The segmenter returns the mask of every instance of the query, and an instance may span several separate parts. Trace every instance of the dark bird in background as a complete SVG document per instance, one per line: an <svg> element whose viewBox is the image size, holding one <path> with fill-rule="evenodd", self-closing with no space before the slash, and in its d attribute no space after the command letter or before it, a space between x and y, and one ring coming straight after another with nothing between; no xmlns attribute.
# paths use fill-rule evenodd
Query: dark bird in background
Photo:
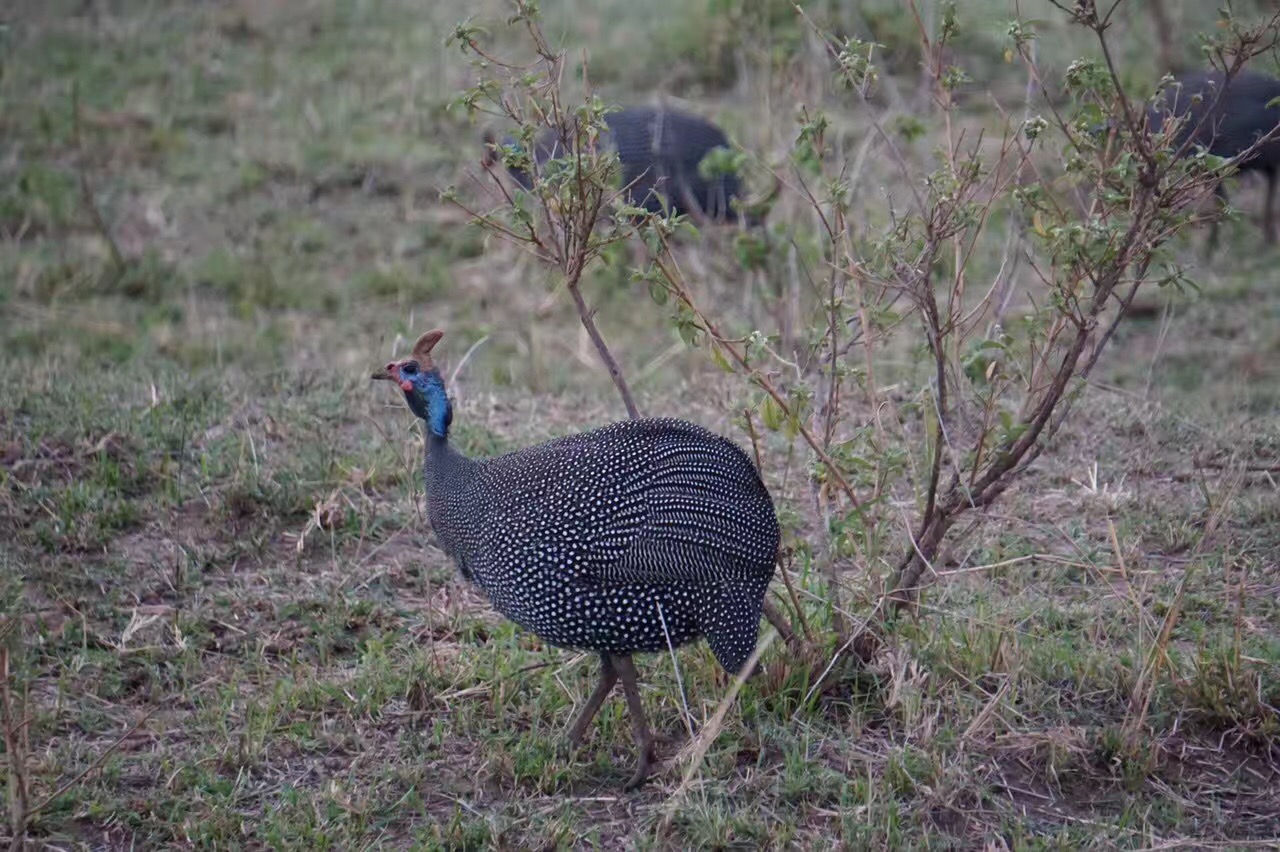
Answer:
<svg viewBox="0 0 1280 852"><path fill-rule="evenodd" d="M663 651L705 637L719 664L732 675L740 672L755 649L764 596L773 576L780 534L771 498L750 458L735 444L696 425L677 419L632 419L486 459L463 456L448 442L453 406L430 353L444 333L435 329L420 336L410 357L387 364L372 377L397 383L410 409L425 425L424 477L429 521L442 549L503 615L555 646L597 652L601 662L601 678L570 730L567 743L574 748L617 681L622 680L640 760L626 788L634 788L648 776L654 744L642 707L632 654Z"/></svg>
<svg viewBox="0 0 1280 852"><path fill-rule="evenodd" d="M748 200L743 197L740 177L732 173L717 173L705 178L698 167L713 150L732 150L722 128L696 114L660 107L629 107L604 115L607 131L601 134L600 145L618 152L628 203L660 216L669 211L696 221L735 222L740 212L747 227L761 226L764 215L756 211L768 206L781 190L781 182L775 178L773 188L758 199ZM550 128L544 128L535 137L533 159L541 166L572 151L573 140L563 138ZM499 141L490 131L485 136L484 166L489 167L501 161L500 146L517 147L519 143L508 134ZM532 187L532 177L523 170L511 167L507 173L526 190Z"/></svg>
<svg viewBox="0 0 1280 852"><path fill-rule="evenodd" d="M1280 79L1243 69L1223 89L1224 71L1192 71L1175 76L1175 83L1165 89L1161 99L1148 109L1148 128L1159 133L1167 116L1186 117L1175 138L1175 147L1180 147L1194 132L1194 144L1204 147L1212 155L1228 158L1241 154L1280 126L1280 103L1269 104L1280 97ZM1280 160L1280 135L1280 130L1237 164L1240 172L1259 172L1267 179L1263 213L1264 238L1269 243L1275 243L1274 203ZM1217 245L1219 223L1215 220L1211 225L1208 248L1211 252ZM1224 204L1228 194L1220 181L1214 192Z"/></svg>

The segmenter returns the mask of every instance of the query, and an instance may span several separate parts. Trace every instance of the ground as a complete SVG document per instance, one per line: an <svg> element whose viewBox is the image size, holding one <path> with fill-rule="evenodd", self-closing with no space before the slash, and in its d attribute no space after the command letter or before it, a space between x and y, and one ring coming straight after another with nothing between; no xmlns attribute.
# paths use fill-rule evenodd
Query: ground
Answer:
<svg viewBox="0 0 1280 852"><path fill-rule="evenodd" d="M635 756L621 696L609 701L577 756L556 749L597 673L593 658L548 647L497 617L436 550L422 510L419 435L397 394L368 375L430 326L446 329L440 358L456 376L455 444L472 455L499 452L626 415L563 298L548 304L553 275L510 246L486 237L438 192L478 174L480 126L447 105L475 74L443 38L467 14L500 23L500 4L155 2L19 3L0 31L0 347L0 595L5 605L7 800L26 785L29 838L54 848L268 847L279 848L824 847L1167 848L1280 841L1280 275L1254 221L1262 192L1245 180L1231 198L1247 215L1224 226L1225 249L1207 263L1194 233L1182 248L1201 291L1155 294L1156 314L1123 324L1062 437L949 554L915 617L896 622L870 665L837 665L821 690L810 689L812 668L775 642L765 653L766 676L743 687L686 785L689 732L703 729L727 691L704 644L663 655L639 661L647 710L660 739L657 777L634 794L620 792ZM660 3L649 13L548 1L549 31L562 44L592 46L591 74L607 95L644 97L662 87L716 114L743 144L767 151L793 131L753 78L728 84L735 62L699 45L726 43L715 3ZM747 390L681 339L645 293L601 272L587 287L645 413L683 416L748 443L737 417ZM801 450L771 435L763 467L792 543L812 525ZM708 298L723 311L767 318L758 281L725 277L727 237L707 235ZM855 622L869 611L886 566L845 565L845 604ZM989 13L969 47L998 75L1001 4L979 4ZM831 620L815 577L796 575L816 631ZM891 47L901 21L869 3L867 21ZM859 108L831 94L830 108L860 141ZM1120 58L1150 60L1129 20ZM1015 104L1024 81L1015 77L991 88ZM1067 59L1078 44L1061 38L1044 48ZM897 87L916 87L906 60ZM128 263L114 273L111 240Z"/></svg>

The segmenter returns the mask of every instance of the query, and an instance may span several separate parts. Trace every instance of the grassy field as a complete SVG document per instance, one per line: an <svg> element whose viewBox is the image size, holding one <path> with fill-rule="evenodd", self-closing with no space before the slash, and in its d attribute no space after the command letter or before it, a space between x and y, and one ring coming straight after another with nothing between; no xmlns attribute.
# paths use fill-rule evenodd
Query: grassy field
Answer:
<svg viewBox="0 0 1280 852"><path fill-rule="evenodd" d="M1157 296L1158 313L1123 324L1062 437L952 551L916 618L895 623L878 658L815 695L779 641L764 655L768 676L745 687L688 786L676 756L719 705L726 687L703 643L678 653L683 700L670 656L638 661L662 766L647 787L622 795L635 754L620 692L571 760L556 748L595 681L594 659L548 647L497 617L435 549L422 511L419 434L398 396L368 375L429 327L443 327L446 375L458 366L454 443L470 454L495 453L626 416L549 272L512 247L486 237L437 196L450 183L475 193L480 127L447 106L474 73L443 39L468 14L500 22L504 4L375 0L238 2L11 3L0 31L0 590L4 611L7 801L26 786L31 844L60 848L713 848L775 846L874 848L1237 848L1280 839L1280 272L1255 223L1261 191L1243 180L1231 198L1249 216L1224 226L1225 249L1206 264L1197 233L1183 247L1201 291ZM735 32L714 3L547 2L548 32L559 44L591 48L590 74L606 97L644 99L661 89L714 115L750 150L774 160L794 136L788 90L768 77L769 51L734 51ZM683 416L748 443L738 418L748 390L682 341L656 304L605 270L584 285L645 413ZM1019 108L1024 79L999 59L1007 5L987 0L966 11L972 83L963 109L979 123L1002 101ZM762 281L736 274L726 234L710 234L691 258L717 311L742 323L768 322ZM791 541L813 526L803 453L770 435L763 470ZM891 110L914 92L911 26L894 3L860 7L886 54ZM1159 76L1142 20L1124 18L1116 35L1127 79L1149 83ZM1046 20L1045 64L1059 69L1086 48L1048 4L1022 13ZM848 564L844 581L855 621L872 605L886 566ZM812 84L851 141L866 136L866 107ZM860 175L870 213L894 169L873 155ZM829 617L813 577L796 576L816 625ZM1178 607L1167 663L1151 668L1165 615ZM784 199L776 216L810 228L796 199ZM1202 13L1175 3L1188 45ZM907 154L928 161L928 137Z"/></svg>

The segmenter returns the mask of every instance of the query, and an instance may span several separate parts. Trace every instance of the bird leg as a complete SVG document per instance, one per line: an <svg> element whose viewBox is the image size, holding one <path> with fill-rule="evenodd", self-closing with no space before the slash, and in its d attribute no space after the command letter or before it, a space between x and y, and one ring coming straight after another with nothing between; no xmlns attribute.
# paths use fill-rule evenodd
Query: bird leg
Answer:
<svg viewBox="0 0 1280 852"><path fill-rule="evenodd" d="M1214 217L1210 224L1210 231L1204 253L1206 257L1211 257L1217 248L1219 233L1219 218L1222 213L1222 209L1229 204L1228 194L1225 188L1224 181L1220 180L1216 186L1214 192L1216 204Z"/></svg>
<svg viewBox="0 0 1280 852"><path fill-rule="evenodd" d="M803 655L806 649L805 645L800 641L784 615L772 601L766 598L762 602L762 613L786 643L791 652L797 656Z"/></svg>
<svg viewBox="0 0 1280 852"><path fill-rule="evenodd" d="M568 736L568 744L571 749L576 748L581 742L587 728L597 713L618 679L618 673L609 654L601 653L601 674L599 682L572 726Z"/></svg>
<svg viewBox="0 0 1280 852"><path fill-rule="evenodd" d="M1267 187L1264 205L1264 217L1263 228L1265 233L1264 239L1267 244L1273 244L1277 238L1274 221L1274 202L1279 175L1276 169L1267 172Z"/></svg>
<svg viewBox="0 0 1280 852"><path fill-rule="evenodd" d="M638 762L635 772L623 789L632 790L641 784L649 774L653 751L653 739L648 727L639 692L637 673L630 655L620 655L615 658L614 663L621 678L631 718L633 733L639 753Z"/></svg>

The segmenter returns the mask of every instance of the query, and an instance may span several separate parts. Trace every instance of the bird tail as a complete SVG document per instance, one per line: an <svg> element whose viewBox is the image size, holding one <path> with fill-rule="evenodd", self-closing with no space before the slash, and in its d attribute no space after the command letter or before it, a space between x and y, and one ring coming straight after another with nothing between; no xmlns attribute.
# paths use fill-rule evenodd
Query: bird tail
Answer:
<svg viewBox="0 0 1280 852"><path fill-rule="evenodd" d="M739 673L753 652L757 641L764 594L768 583L750 586L721 584L705 598L702 615L702 631L716 659L729 674L735 675Z"/></svg>

